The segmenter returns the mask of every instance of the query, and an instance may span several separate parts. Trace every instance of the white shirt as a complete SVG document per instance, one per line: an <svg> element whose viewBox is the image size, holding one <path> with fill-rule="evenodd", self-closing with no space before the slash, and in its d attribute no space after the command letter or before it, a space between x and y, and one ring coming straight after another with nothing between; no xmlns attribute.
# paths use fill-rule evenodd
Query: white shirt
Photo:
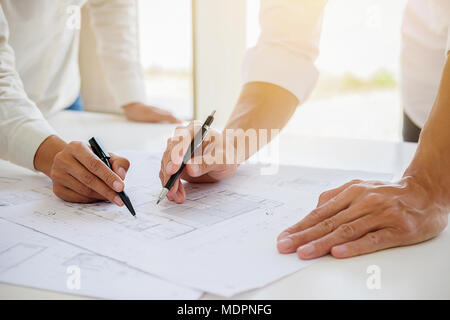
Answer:
<svg viewBox="0 0 450 320"><path fill-rule="evenodd" d="M323 11L327 1L323 0L261 0L260 22L261 26L261 35L257 44L247 52L243 68L243 77L244 83L256 81L272 83L286 89L295 95L301 103L305 101L313 89L318 77L318 72L314 64L319 52L319 44L323 15ZM436 96L441 75L447 54L450 49L450 0L410 0L406 6L402 25L401 80L402 101L405 112L417 126L423 127Z"/></svg>
<svg viewBox="0 0 450 320"><path fill-rule="evenodd" d="M146 102L145 89L139 62L136 23L137 16L135 0L0 0L0 158L34 170L34 156L41 143L49 136L56 133L43 117L69 107L74 102L80 91L80 79L78 63L79 31L76 27L74 11L75 6L89 5L90 20L99 44L97 49L102 60L109 84L113 90L118 105L122 106L132 102Z"/></svg>

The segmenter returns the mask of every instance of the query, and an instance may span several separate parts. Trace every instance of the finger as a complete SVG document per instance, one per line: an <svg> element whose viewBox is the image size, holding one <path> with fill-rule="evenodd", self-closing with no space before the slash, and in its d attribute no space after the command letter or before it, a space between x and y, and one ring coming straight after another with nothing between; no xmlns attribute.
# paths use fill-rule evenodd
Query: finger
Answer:
<svg viewBox="0 0 450 320"><path fill-rule="evenodd" d="M377 229L379 225L376 216L365 216L350 223L342 225L333 232L319 239L306 244L307 245L302 246L297 249L297 255L303 260L305 260L317 258L327 254L331 251L332 247L358 239L369 232Z"/></svg>
<svg viewBox="0 0 450 320"><path fill-rule="evenodd" d="M216 169L219 165L216 160L217 159L210 154L212 153L208 153L203 155L192 158L186 165L186 173L190 176L196 178L200 177L207 174ZM217 156L220 157L220 155Z"/></svg>
<svg viewBox="0 0 450 320"><path fill-rule="evenodd" d="M293 253L298 247L317 239L321 238L333 232L344 224L355 220L365 215L374 211L373 207L367 206L365 202L359 202L355 205L353 205L333 216L324 220L309 228L289 235L280 239L277 245L279 249L280 253Z"/></svg>
<svg viewBox="0 0 450 320"><path fill-rule="evenodd" d="M62 176L58 181L59 183L69 189L74 191L79 194L91 199L103 200L107 200L106 198L94 190L88 187L80 182L75 178L69 174L65 174L63 178Z"/></svg>
<svg viewBox="0 0 450 320"><path fill-rule="evenodd" d="M291 234L304 230L311 227L324 220L334 215L340 211L347 208L353 200L355 196L353 192L349 187L327 202L323 205L315 209L299 222L288 228L281 233L278 238L279 240L288 236Z"/></svg>
<svg viewBox="0 0 450 320"><path fill-rule="evenodd" d="M54 185L53 189L56 196L61 199L65 201L76 203L93 203L98 201L98 199L93 199L79 194L72 190L61 185Z"/></svg>
<svg viewBox="0 0 450 320"><path fill-rule="evenodd" d="M124 180L129 169L130 165L130 163L128 159L118 156L112 153L109 153L111 157L110 159L110 163L114 172L118 174L122 180Z"/></svg>
<svg viewBox="0 0 450 320"><path fill-rule="evenodd" d="M179 170L180 166L175 163L171 161L169 161L166 165L165 172L169 177L174 174Z"/></svg>
<svg viewBox="0 0 450 320"><path fill-rule="evenodd" d="M87 170L97 177L113 190L117 192L121 192L124 188L124 184L120 177L114 172L93 153L90 148L83 144L79 144L76 152L71 152L75 159L79 161ZM98 192L103 195L105 195L99 191L101 190L94 189Z"/></svg>
<svg viewBox="0 0 450 320"><path fill-rule="evenodd" d="M390 229L381 229L381 230L373 232L368 233L364 236L357 240L336 246L331 249L331 254L336 258L344 258L356 256L377 251L393 247L399 245L395 238L394 230Z"/></svg>
<svg viewBox="0 0 450 320"><path fill-rule="evenodd" d="M186 195L185 190L182 183L180 182L179 181L178 187L176 193L174 193L173 201L174 201L178 204L182 204L186 199Z"/></svg>
<svg viewBox="0 0 450 320"><path fill-rule="evenodd" d="M330 200L336 196L341 192L350 186L350 185L362 182L362 180L359 180L355 179L341 186L327 191L322 193L319 197L317 207L319 207Z"/></svg>
<svg viewBox="0 0 450 320"><path fill-rule="evenodd" d="M119 206L123 206L123 202L120 198L117 193L96 176L89 171L81 164L75 159L71 160L70 165L68 165L64 168L70 175L76 179L81 183L100 194L109 201ZM107 169L112 172L109 168Z"/></svg>
<svg viewBox="0 0 450 320"><path fill-rule="evenodd" d="M183 155L183 147L182 142L178 141L178 138L168 138L166 149L161 160L161 168L165 175L170 175L174 174L178 170L182 163Z"/></svg>
<svg viewBox="0 0 450 320"><path fill-rule="evenodd" d="M180 179L178 178L170 189L168 193L168 194L172 195L170 196L176 200L177 198L176 199L176 194L178 190L180 183Z"/></svg>

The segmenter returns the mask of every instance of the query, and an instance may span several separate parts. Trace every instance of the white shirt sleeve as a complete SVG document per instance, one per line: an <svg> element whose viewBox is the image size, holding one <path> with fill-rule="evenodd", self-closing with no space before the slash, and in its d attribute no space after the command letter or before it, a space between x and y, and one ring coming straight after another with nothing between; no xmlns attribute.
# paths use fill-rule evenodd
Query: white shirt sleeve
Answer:
<svg viewBox="0 0 450 320"><path fill-rule="evenodd" d="M324 7L327 1L321 0L261 0L260 18L261 32L257 45L248 51L245 58L243 68L243 83L254 82L267 82L283 87L295 95L301 103L305 101L313 89L318 77L318 72L314 64L319 52L319 44Z"/></svg>
<svg viewBox="0 0 450 320"><path fill-rule="evenodd" d="M447 45L446 50L448 56L450 52L450 25L447 32Z"/></svg>
<svg viewBox="0 0 450 320"><path fill-rule="evenodd" d="M9 30L7 21L0 4L0 158L7 160L30 169L34 171L34 157L38 148L45 139L51 135L57 134L44 118L42 114L35 104L28 97L24 89L23 84L18 73L15 69L15 56L12 47L8 44Z"/></svg>
<svg viewBox="0 0 450 320"><path fill-rule="evenodd" d="M98 51L104 67L108 82L111 87L118 105L123 106L129 103L136 102L146 103L147 100L142 70L139 58L139 50L137 26L137 13L136 0L88 0L91 23L98 42Z"/></svg>
<svg viewBox="0 0 450 320"><path fill-rule="evenodd" d="M432 15L430 23L431 27L435 30L441 32L441 31L445 32L447 41L446 46L446 53L448 56L450 49L450 1L446 0L432 0L424 3L429 6L430 6ZM418 0L414 0L417 2Z"/></svg>

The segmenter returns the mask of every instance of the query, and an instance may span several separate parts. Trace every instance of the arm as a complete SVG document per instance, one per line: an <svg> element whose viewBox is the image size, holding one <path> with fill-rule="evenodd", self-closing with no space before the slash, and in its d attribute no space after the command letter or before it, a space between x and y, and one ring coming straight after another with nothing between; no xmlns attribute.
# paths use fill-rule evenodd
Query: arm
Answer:
<svg viewBox="0 0 450 320"><path fill-rule="evenodd" d="M427 190L433 195L433 201L443 208L449 208L450 204L450 60L447 56L447 59L442 76L438 93L433 107L421 134L417 151L412 162L405 172L403 177L409 177L415 179Z"/></svg>
<svg viewBox="0 0 450 320"><path fill-rule="evenodd" d="M139 51L137 25L137 13L136 0L91 0L88 2L91 21L94 32L98 41L98 51L102 61L107 79L109 84L113 90L117 104L121 106L126 116L130 120L144 122L156 122L165 121L175 123L181 122L167 111L154 107L146 106L146 100L147 100L144 81L141 67L139 59Z"/></svg>
<svg viewBox="0 0 450 320"><path fill-rule="evenodd" d="M114 157L113 166L120 176L103 167L103 163L94 157L93 153L81 144L77 143L67 144L58 137L35 104L28 98L18 73L15 69L15 60L14 51L8 43L8 25L0 5L0 157L32 170L37 169L52 178L54 194L65 200L76 202L90 202L107 199L119 205L124 205L115 199L116 193L112 188L116 186L115 190L120 192L123 188L123 179L129 165L127 160L119 157ZM122 172L119 168L124 168Z"/></svg>
<svg viewBox="0 0 450 320"><path fill-rule="evenodd" d="M13 49L8 43L9 33L8 23L4 15L2 7L0 5L0 157L16 164L34 170L34 158L36 151L43 141L56 133L44 118L42 114L35 104L28 98L19 75L15 68L15 57Z"/></svg>
<svg viewBox="0 0 450 320"><path fill-rule="evenodd" d="M238 140L245 139L246 130L253 129L258 136L260 129L282 129L293 114L299 103L305 101L319 76L313 62L317 57L323 10L326 1L298 0L262 0L261 4L260 19L262 31L258 44L247 52L243 67L244 84L238 101L223 132L211 131L203 145L203 156L188 163L180 178L193 182L208 182L221 180L232 176L239 165L265 145L257 143L256 148L246 144L242 151L238 146ZM163 159L160 174L161 183L164 184L179 167L181 160L177 152L173 152L180 143L186 148L193 134L198 128L198 123L192 123L187 127L179 127L169 141ZM182 184L177 182L168 194L168 199L181 203L185 200L185 192ZM268 142L276 136L267 134ZM220 163L210 158L221 159Z"/></svg>
<svg viewBox="0 0 450 320"><path fill-rule="evenodd" d="M283 232L278 239L278 248L281 253L291 253L296 251L300 258L305 259L316 258L329 253L338 258L345 258L372 252L392 247L410 245L431 239L444 230L447 225L450 207L450 61L447 57L437 96L420 138L416 154L401 180L392 183L375 181L352 181L336 189L321 194L317 208L301 221Z"/></svg>

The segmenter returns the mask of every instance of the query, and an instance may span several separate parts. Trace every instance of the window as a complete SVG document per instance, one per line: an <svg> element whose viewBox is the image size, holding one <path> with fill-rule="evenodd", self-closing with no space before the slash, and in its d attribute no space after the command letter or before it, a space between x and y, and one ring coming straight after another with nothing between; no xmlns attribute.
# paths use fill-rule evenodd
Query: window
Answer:
<svg viewBox="0 0 450 320"><path fill-rule="evenodd" d="M139 0L138 5L140 32L140 42L141 62L144 69L147 92L150 104L159 107L169 110L183 119L191 119L193 115L193 73L192 22L192 5L191 0Z"/></svg>
<svg viewBox="0 0 450 320"><path fill-rule="evenodd" d="M320 46L320 55L316 63L321 75L315 89L309 99L297 111L285 131L298 134L397 141L401 140L401 103L399 97L398 83L401 25L402 15L406 0L399 1L377 0L330 0L326 6ZM247 46L255 45L259 33L258 20L259 0L247 0Z"/></svg>

